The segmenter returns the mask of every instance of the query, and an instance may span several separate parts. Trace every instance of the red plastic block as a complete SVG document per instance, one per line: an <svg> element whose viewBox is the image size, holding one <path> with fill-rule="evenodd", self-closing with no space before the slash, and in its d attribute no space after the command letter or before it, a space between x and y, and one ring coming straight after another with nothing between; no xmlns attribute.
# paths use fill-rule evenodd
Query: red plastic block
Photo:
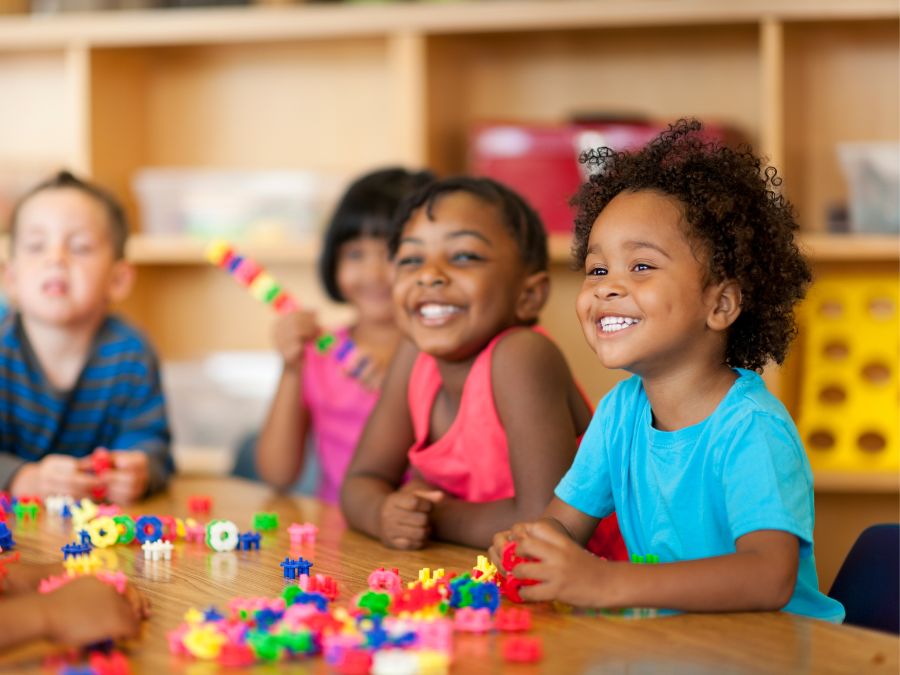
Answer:
<svg viewBox="0 0 900 675"><path fill-rule="evenodd" d="M522 636L507 638L502 647L503 659L509 662L521 662L525 663L534 662L541 660L543 656L542 643L539 637L527 637Z"/></svg>

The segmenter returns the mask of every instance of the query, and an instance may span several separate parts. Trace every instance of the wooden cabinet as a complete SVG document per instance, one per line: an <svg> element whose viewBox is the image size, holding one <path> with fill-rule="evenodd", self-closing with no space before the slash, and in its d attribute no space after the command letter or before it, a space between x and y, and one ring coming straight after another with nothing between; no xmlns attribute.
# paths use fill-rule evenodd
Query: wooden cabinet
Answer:
<svg viewBox="0 0 900 675"><path fill-rule="evenodd" d="M183 358L221 349L267 347L271 315L202 259L202 245L185 239L161 239L142 233L130 184L134 171L147 165L255 169L301 168L353 174L386 162L431 167L443 173L463 171L469 126L480 119L559 122L578 112L635 112L668 121L687 114L735 125L780 168L804 229L804 241L817 266L897 271L898 238L824 235L827 208L847 198L834 147L841 141L900 139L900 10L895 0L760 0L746 4L715 0L499 0L486 2L233 8L0 18L0 171L35 174L63 165L91 175L123 196L136 226L129 253L140 266L139 284L123 310L150 334L165 358ZM573 300L580 279L566 267L568 241L554 238L553 297L544 319L595 400L621 376L597 368L574 319ZM290 245L252 251L307 304L322 307L325 320L338 320L344 311L325 302L314 277L315 246ZM790 405L796 385L789 369L769 376L772 385ZM896 480L884 484L896 516ZM831 489L846 489L840 479L828 478Z"/></svg>

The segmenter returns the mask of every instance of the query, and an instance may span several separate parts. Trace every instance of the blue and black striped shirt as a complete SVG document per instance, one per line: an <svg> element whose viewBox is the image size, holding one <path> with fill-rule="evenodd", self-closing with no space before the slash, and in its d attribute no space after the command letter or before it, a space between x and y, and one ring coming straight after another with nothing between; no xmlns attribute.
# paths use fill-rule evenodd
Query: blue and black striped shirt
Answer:
<svg viewBox="0 0 900 675"><path fill-rule="evenodd" d="M39 460L48 454L61 454L79 457L88 456L97 446L115 450L139 450L147 453L149 460L149 492L161 489L174 469L170 451L170 437L157 359L147 340L135 329L113 316L107 318L97 332L87 361L72 390L60 391L49 383L29 342L18 313L11 312L0 322L0 488L7 488L14 474L24 463Z"/></svg>

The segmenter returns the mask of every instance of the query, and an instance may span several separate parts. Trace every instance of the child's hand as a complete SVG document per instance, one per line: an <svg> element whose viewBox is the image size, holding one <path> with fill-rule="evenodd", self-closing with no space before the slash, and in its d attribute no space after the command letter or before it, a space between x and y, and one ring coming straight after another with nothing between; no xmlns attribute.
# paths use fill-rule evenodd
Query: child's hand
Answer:
<svg viewBox="0 0 900 675"><path fill-rule="evenodd" d="M399 549L418 549L423 547L427 539L430 529L429 514L436 503L443 498L443 493L437 490L411 490L407 489L395 492L388 496L382 504L380 518L381 541L386 546Z"/></svg>
<svg viewBox="0 0 900 675"><path fill-rule="evenodd" d="M357 361L354 365L345 367L345 371L348 375L352 375L364 388L371 390L380 390L386 371L385 367L374 359L366 356L362 369Z"/></svg>
<svg viewBox="0 0 900 675"><path fill-rule="evenodd" d="M317 337L320 331L315 314L309 311L299 310L280 316L275 324L273 336L275 348L281 355L285 365L289 367L298 366L302 361L303 351L307 343Z"/></svg>
<svg viewBox="0 0 900 675"><path fill-rule="evenodd" d="M595 557L558 529L545 521L516 524L509 533L511 539L517 541L516 551L519 556L537 558L535 562L520 562L512 573L518 578L536 580L538 584L521 588L519 592L523 599L529 601L557 600L574 605L604 606L603 602L597 600L598 594L602 594L610 563ZM500 536L506 533L497 533L492 546L492 557L499 553L498 544Z"/></svg>
<svg viewBox="0 0 900 675"><path fill-rule="evenodd" d="M104 473L102 477L107 486L107 499L111 502L119 504L129 504L141 498L146 493L149 477L148 455L140 450L120 451L110 452L114 467Z"/></svg>
<svg viewBox="0 0 900 675"><path fill-rule="evenodd" d="M74 646L82 646L106 640L137 637L140 627L140 621L145 615L144 603L140 599L136 591L131 591L134 595L132 599L116 592L115 587L89 576L76 579L50 593L39 595L44 628L44 635L48 640Z"/></svg>
<svg viewBox="0 0 900 675"><path fill-rule="evenodd" d="M90 497L95 489L101 485L101 481L96 476L80 469L80 460L70 456L50 454L38 462L25 465L15 475L10 487L13 495L39 495L43 497L57 494L68 495L78 500L84 497Z"/></svg>

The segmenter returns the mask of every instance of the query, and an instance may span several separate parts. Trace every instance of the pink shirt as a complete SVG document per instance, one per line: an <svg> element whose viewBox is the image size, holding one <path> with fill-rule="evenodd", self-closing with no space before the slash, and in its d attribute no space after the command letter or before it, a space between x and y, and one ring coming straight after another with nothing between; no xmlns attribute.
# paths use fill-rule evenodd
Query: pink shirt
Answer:
<svg viewBox="0 0 900 675"><path fill-rule="evenodd" d="M365 388L355 379L344 373L342 368L331 352L320 354L311 343L306 348L302 379L303 402L309 412L311 434L320 463L321 473L317 496L330 503L337 503L344 476L366 422L378 399L380 391ZM348 330L344 328L334 332L339 343L348 336Z"/></svg>

